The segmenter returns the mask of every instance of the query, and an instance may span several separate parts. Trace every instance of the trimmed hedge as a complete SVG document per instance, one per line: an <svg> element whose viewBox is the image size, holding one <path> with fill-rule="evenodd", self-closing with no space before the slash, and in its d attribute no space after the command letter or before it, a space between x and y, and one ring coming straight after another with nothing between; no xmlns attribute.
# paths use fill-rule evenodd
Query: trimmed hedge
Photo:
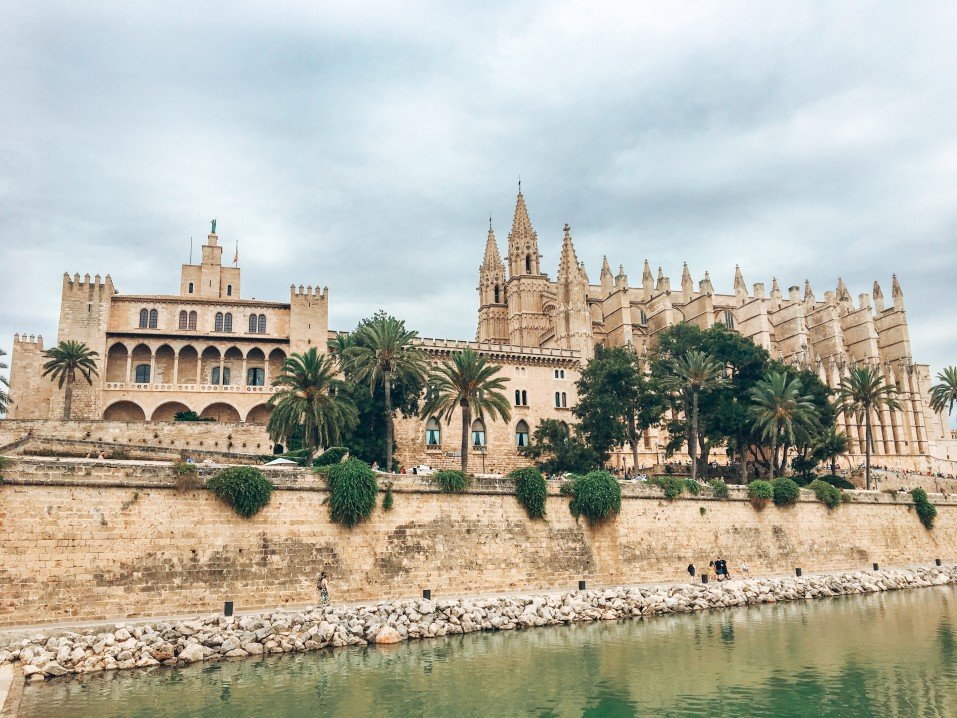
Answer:
<svg viewBox="0 0 957 718"><path fill-rule="evenodd" d="M608 519L611 515L619 513L621 508L621 488L616 479L610 472L603 470L596 470L574 479L571 485L571 491L572 499L569 505L570 511L576 519L580 516L585 516L589 523L596 524Z"/></svg>
<svg viewBox="0 0 957 718"><path fill-rule="evenodd" d="M325 473L326 482L330 490L330 505L332 521L350 528L367 519L375 507L378 488L376 476L369 465L358 459L352 458L344 462L331 466Z"/></svg>
<svg viewBox="0 0 957 718"><path fill-rule="evenodd" d="M443 492L454 493L463 492L468 488L469 478L467 474L459 470L445 470L435 473L434 478L441 487Z"/></svg>
<svg viewBox="0 0 957 718"><path fill-rule="evenodd" d="M727 483L721 479L714 479L709 483L714 498L725 499L729 497L729 491Z"/></svg>
<svg viewBox="0 0 957 718"><path fill-rule="evenodd" d="M544 518L546 511L547 483L541 472L536 468L529 467L513 470L507 477L516 481L516 498L522 505L531 519Z"/></svg>
<svg viewBox="0 0 957 718"><path fill-rule="evenodd" d="M391 511L394 505L393 491L390 485L386 490L382 503L382 509L385 511Z"/></svg>
<svg viewBox="0 0 957 718"><path fill-rule="evenodd" d="M748 494L752 504L756 509L764 508L767 504L774 496L774 487L770 482L763 480L754 480L748 486Z"/></svg>
<svg viewBox="0 0 957 718"><path fill-rule="evenodd" d="M776 505L781 506L789 506L796 503L800 495L800 488L794 480L786 477L779 477L772 480L773 492L773 500Z"/></svg>
<svg viewBox="0 0 957 718"><path fill-rule="evenodd" d="M334 465L340 463L349 451L347 447L331 447L314 459L313 464L314 467Z"/></svg>
<svg viewBox="0 0 957 718"><path fill-rule="evenodd" d="M825 481L818 479L811 482L807 487L815 493L816 498L827 506L828 508L833 509L841 503L842 499L842 490Z"/></svg>
<svg viewBox="0 0 957 718"><path fill-rule="evenodd" d="M929 501L928 496L925 490L917 487L910 492L913 499L918 516L925 528L932 529L937 513L936 507Z"/></svg>
<svg viewBox="0 0 957 718"><path fill-rule="evenodd" d="M208 480L206 486L220 498L227 503L240 515L247 518L256 514L269 503L274 486L262 472L253 467L243 466L234 466L223 470Z"/></svg>

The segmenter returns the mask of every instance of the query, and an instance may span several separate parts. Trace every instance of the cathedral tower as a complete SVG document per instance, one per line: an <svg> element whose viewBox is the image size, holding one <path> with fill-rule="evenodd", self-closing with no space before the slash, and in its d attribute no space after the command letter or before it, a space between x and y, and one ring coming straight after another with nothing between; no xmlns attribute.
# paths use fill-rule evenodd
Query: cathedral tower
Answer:
<svg viewBox="0 0 957 718"><path fill-rule="evenodd" d="M508 308L506 300L505 267L498 249L494 233L490 222L484 258L479 270L479 320L477 332L477 342L487 342L508 343Z"/></svg>
<svg viewBox="0 0 957 718"><path fill-rule="evenodd" d="M549 318L545 311L543 302L548 286L548 278L541 273L537 236L532 226L526 207L524 197L519 189L512 226L508 239L509 276L506 286L508 337L509 344L523 346L540 346L543 337L551 328Z"/></svg>

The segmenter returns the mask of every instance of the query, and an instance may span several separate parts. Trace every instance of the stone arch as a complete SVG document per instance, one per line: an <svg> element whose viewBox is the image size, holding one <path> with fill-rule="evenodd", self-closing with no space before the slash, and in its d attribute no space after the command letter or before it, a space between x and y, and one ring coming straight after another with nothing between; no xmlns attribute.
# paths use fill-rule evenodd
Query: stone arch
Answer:
<svg viewBox="0 0 957 718"><path fill-rule="evenodd" d="M263 403L255 406L249 411L245 419L246 423L265 424L268 420L271 413L271 409L267 404Z"/></svg>
<svg viewBox="0 0 957 718"><path fill-rule="evenodd" d="M212 384L212 371L214 367L218 368L220 363L220 352L218 348L214 346L206 346L203 350L200 356L200 361L201 365L200 372L200 380L201 384Z"/></svg>
<svg viewBox="0 0 957 718"><path fill-rule="evenodd" d="M172 384L174 375L175 351L169 344L163 344L156 349L155 356L155 368L152 382L162 384Z"/></svg>
<svg viewBox="0 0 957 718"><path fill-rule="evenodd" d="M246 376L242 377L242 381L248 386L260 386L265 384L265 374L266 358L264 352L259 347L253 347L248 352L246 358L247 367Z"/></svg>
<svg viewBox="0 0 957 718"><path fill-rule="evenodd" d="M103 419L109 421L146 421L145 411L139 405L134 402L126 400L121 400L109 405L103 413Z"/></svg>
<svg viewBox="0 0 957 718"><path fill-rule="evenodd" d="M199 359L199 355L195 347L191 345L186 345L180 349L179 353L178 370L178 384L183 385L194 385L197 380L197 372Z"/></svg>
<svg viewBox="0 0 957 718"><path fill-rule="evenodd" d="M127 365L128 349L123 343L117 342L111 346L107 352L106 363L105 382L127 382Z"/></svg>
<svg viewBox="0 0 957 718"><path fill-rule="evenodd" d="M275 348L268 354L268 369L266 373L270 381L278 377L281 373L283 364L287 357L286 353L281 349Z"/></svg>
<svg viewBox="0 0 957 718"><path fill-rule="evenodd" d="M223 365L229 378L223 384L242 385L246 377L242 377L243 353L239 348L232 346L225 350L223 360Z"/></svg>
<svg viewBox="0 0 957 718"><path fill-rule="evenodd" d="M134 347L131 353L131 374L130 381L137 383L137 378L138 368L140 368L139 373L141 374L140 379L146 379L146 381L139 381L144 384L152 383L153 379L151 368L152 352L150 348L145 344L141 343Z"/></svg>
<svg viewBox="0 0 957 718"><path fill-rule="evenodd" d="M182 403L177 401L169 401L163 403L156 407L151 416L151 421L161 421L170 422L175 420L174 415L179 412L189 411L189 407Z"/></svg>
<svg viewBox="0 0 957 718"><path fill-rule="evenodd" d="M230 404L223 402L214 402L202 410L200 414L201 418L208 418L213 419L219 422L234 423L239 423L241 420L238 410Z"/></svg>

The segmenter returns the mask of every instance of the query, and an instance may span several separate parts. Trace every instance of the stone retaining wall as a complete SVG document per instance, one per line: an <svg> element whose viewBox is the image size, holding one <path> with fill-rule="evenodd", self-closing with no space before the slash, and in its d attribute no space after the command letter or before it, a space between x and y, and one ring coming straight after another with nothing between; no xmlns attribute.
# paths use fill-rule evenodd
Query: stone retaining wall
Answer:
<svg viewBox="0 0 957 718"><path fill-rule="evenodd" d="M546 520L529 521L508 480L478 480L467 494L443 494L425 478L394 477L395 508L387 513L378 508L367 522L352 530L330 523L325 484L313 474L297 469L277 469L267 472L278 488L267 508L251 519L243 519L205 490L178 491L169 465L128 462L48 461L21 458L4 468L5 485L0 486L0 626L220 610L225 599L234 601L238 610L301 604L314 600L316 574L327 569L333 593L339 600L373 600L418 595L424 587L441 594L548 589L575 586L580 578L599 585L630 584L683 579L690 560L702 568L720 553L734 572L746 560L755 574L790 573L796 565L808 571L835 570L957 559L957 500L932 495L939 512L935 529L928 531L919 522L907 495L855 492L851 501L830 512L807 491L795 507L754 510L741 489L733 489L728 501L702 496L665 501L658 488L628 483L619 517L597 528L572 518L557 486L550 486Z"/></svg>

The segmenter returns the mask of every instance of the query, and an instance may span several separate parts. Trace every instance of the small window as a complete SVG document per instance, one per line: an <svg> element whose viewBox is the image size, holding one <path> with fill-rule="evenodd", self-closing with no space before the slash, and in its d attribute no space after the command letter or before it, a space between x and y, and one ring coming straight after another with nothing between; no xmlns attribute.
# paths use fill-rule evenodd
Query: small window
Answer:
<svg viewBox="0 0 957 718"><path fill-rule="evenodd" d="M521 395L521 404L524 406L528 406L527 392L526 390L522 390Z"/></svg>
<svg viewBox="0 0 957 718"><path fill-rule="evenodd" d="M567 408L567 396L565 392L561 392L561 407L563 408Z"/></svg>
<svg viewBox="0 0 957 718"><path fill-rule="evenodd" d="M639 315L640 319L639 320L641 325L647 325L648 321L647 316L644 310L639 310Z"/></svg>
<svg viewBox="0 0 957 718"><path fill-rule="evenodd" d="M555 407L560 409L561 405L561 393L559 392L555 392Z"/></svg>
<svg viewBox="0 0 957 718"><path fill-rule="evenodd" d="M226 313L224 317L224 323L223 330L226 332L232 332L232 313Z"/></svg>
<svg viewBox="0 0 957 718"><path fill-rule="evenodd" d="M555 369L554 372L554 378L559 378L559 370Z"/></svg>
<svg viewBox="0 0 957 718"><path fill-rule="evenodd" d="M191 282L189 283L188 284L188 293L192 294L194 291L194 284L195 283Z"/></svg>
<svg viewBox="0 0 957 718"><path fill-rule="evenodd" d="M500 303L500 287L497 283L494 288L494 301L496 304Z"/></svg>
<svg viewBox="0 0 957 718"><path fill-rule="evenodd" d="M525 266L526 274L531 274L532 270L532 262L531 255L527 253L525 260Z"/></svg>
<svg viewBox="0 0 957 718"><path fill-rule="evenodd" d="M565 378L565 370L563 369L561 370L560 371L560 378L563 379Z"/></svg>
<svg viewBox="0 0 957 718"><path fill-rule="evenodd" d="M144 308L140 310L139 317L139 328L148 328L148 322L149 314L148 310Z"/></svg>
<svg viewBox="0 0 957 718"><path fill-rule="evenodd" d="M158 312L155 308L149 311L149 328L153 329L157 328L158 324Z"/></svg>
<svg viewBox="0 0 957 718"><path fill-rule="evenodd" d="M472 437L472 445L475 447L482 447L486 446L486 435L484 423L479 418L473 422L471 429Z"/></svg>
<svg viewBox="0 0 957 718"><path fill-rule="evenodd" d="M525 447L529 445L529 431L528 424L523 420L518 423L516 427L516 447Z"/></svg>
<svg viewBox="0 0 957 718"><path fill-rule="evenodd" d="M229 385L230 381L230 369L227 367L223 367L222 372L222 382L220 382L220 367L217 366L212 368L211 384L216 385Z"/></svg>
<svg viewBox="0 0 957 718"><path fill-rule="evenodd" d="M260 314L258 318L258 333L262 334L266 333L266 314Z"/></svg>
<svg viewBox="0 0 957 718"><path fill-rule="evenodd" d="M441 429L438 421L434 416L428 420L426 427L426 445L429 447L436 447L440 446L441 440Z"/></svg>
<svg viewBox="0 0 957 718"><path fill-rule="evenodd" d="M257 329L257 317L254 313L249 316L248 327L248 333L256 333Z"/></svg>
<svg viewBox="0 0 957 718"><path fill-rule="evenodd" d="M196 330L197 326L197 311L190 311L188 318L188 330Z"/></svg>
<svg viewBox="0 0 957 718"><path fill-rule="evenodd" d="M188 325L188 314L185 310L179 311L178 326L178 330L186 330Z"/></svg>
<svg viewBox="0 0 957 718"><path fill-rule="evenodd" d="M521 394L520 390L515 389L515 405L520 407L521 403Z"/></svg>
<svg viewBox="0 0 957 718"><path fill-rule="evenodd" d="M729 329L735 329L735 323L734 316L730 310L724 310L722 318L723 324Z"/></svg>
<svg viewBox="0 0 957 718"><path fill-rule="evenodd" d="M246 382L248 386L263 386L265 377L264 368L252 367L247 370L247 377Z"/></svg>
<svg viewBox="0 0 957 718"><path fill-rule="evenodd" d="M140 364L135 367L135 383L140 384L145 384L150 382L150 364Z"/></svg>
<svg viewBox="0 0 957 718"><path fill-rule="evenodd" d="M215 314L214 327L214 331L220 332L223 331L224 317L222 312L218 312Z"/></svg>
<svg viewBox="0 0 957 718"><path fill-rule="evenodd" d="M227 296L232 296L232 285L227 285L227 290L226 292Z"/></svg>

